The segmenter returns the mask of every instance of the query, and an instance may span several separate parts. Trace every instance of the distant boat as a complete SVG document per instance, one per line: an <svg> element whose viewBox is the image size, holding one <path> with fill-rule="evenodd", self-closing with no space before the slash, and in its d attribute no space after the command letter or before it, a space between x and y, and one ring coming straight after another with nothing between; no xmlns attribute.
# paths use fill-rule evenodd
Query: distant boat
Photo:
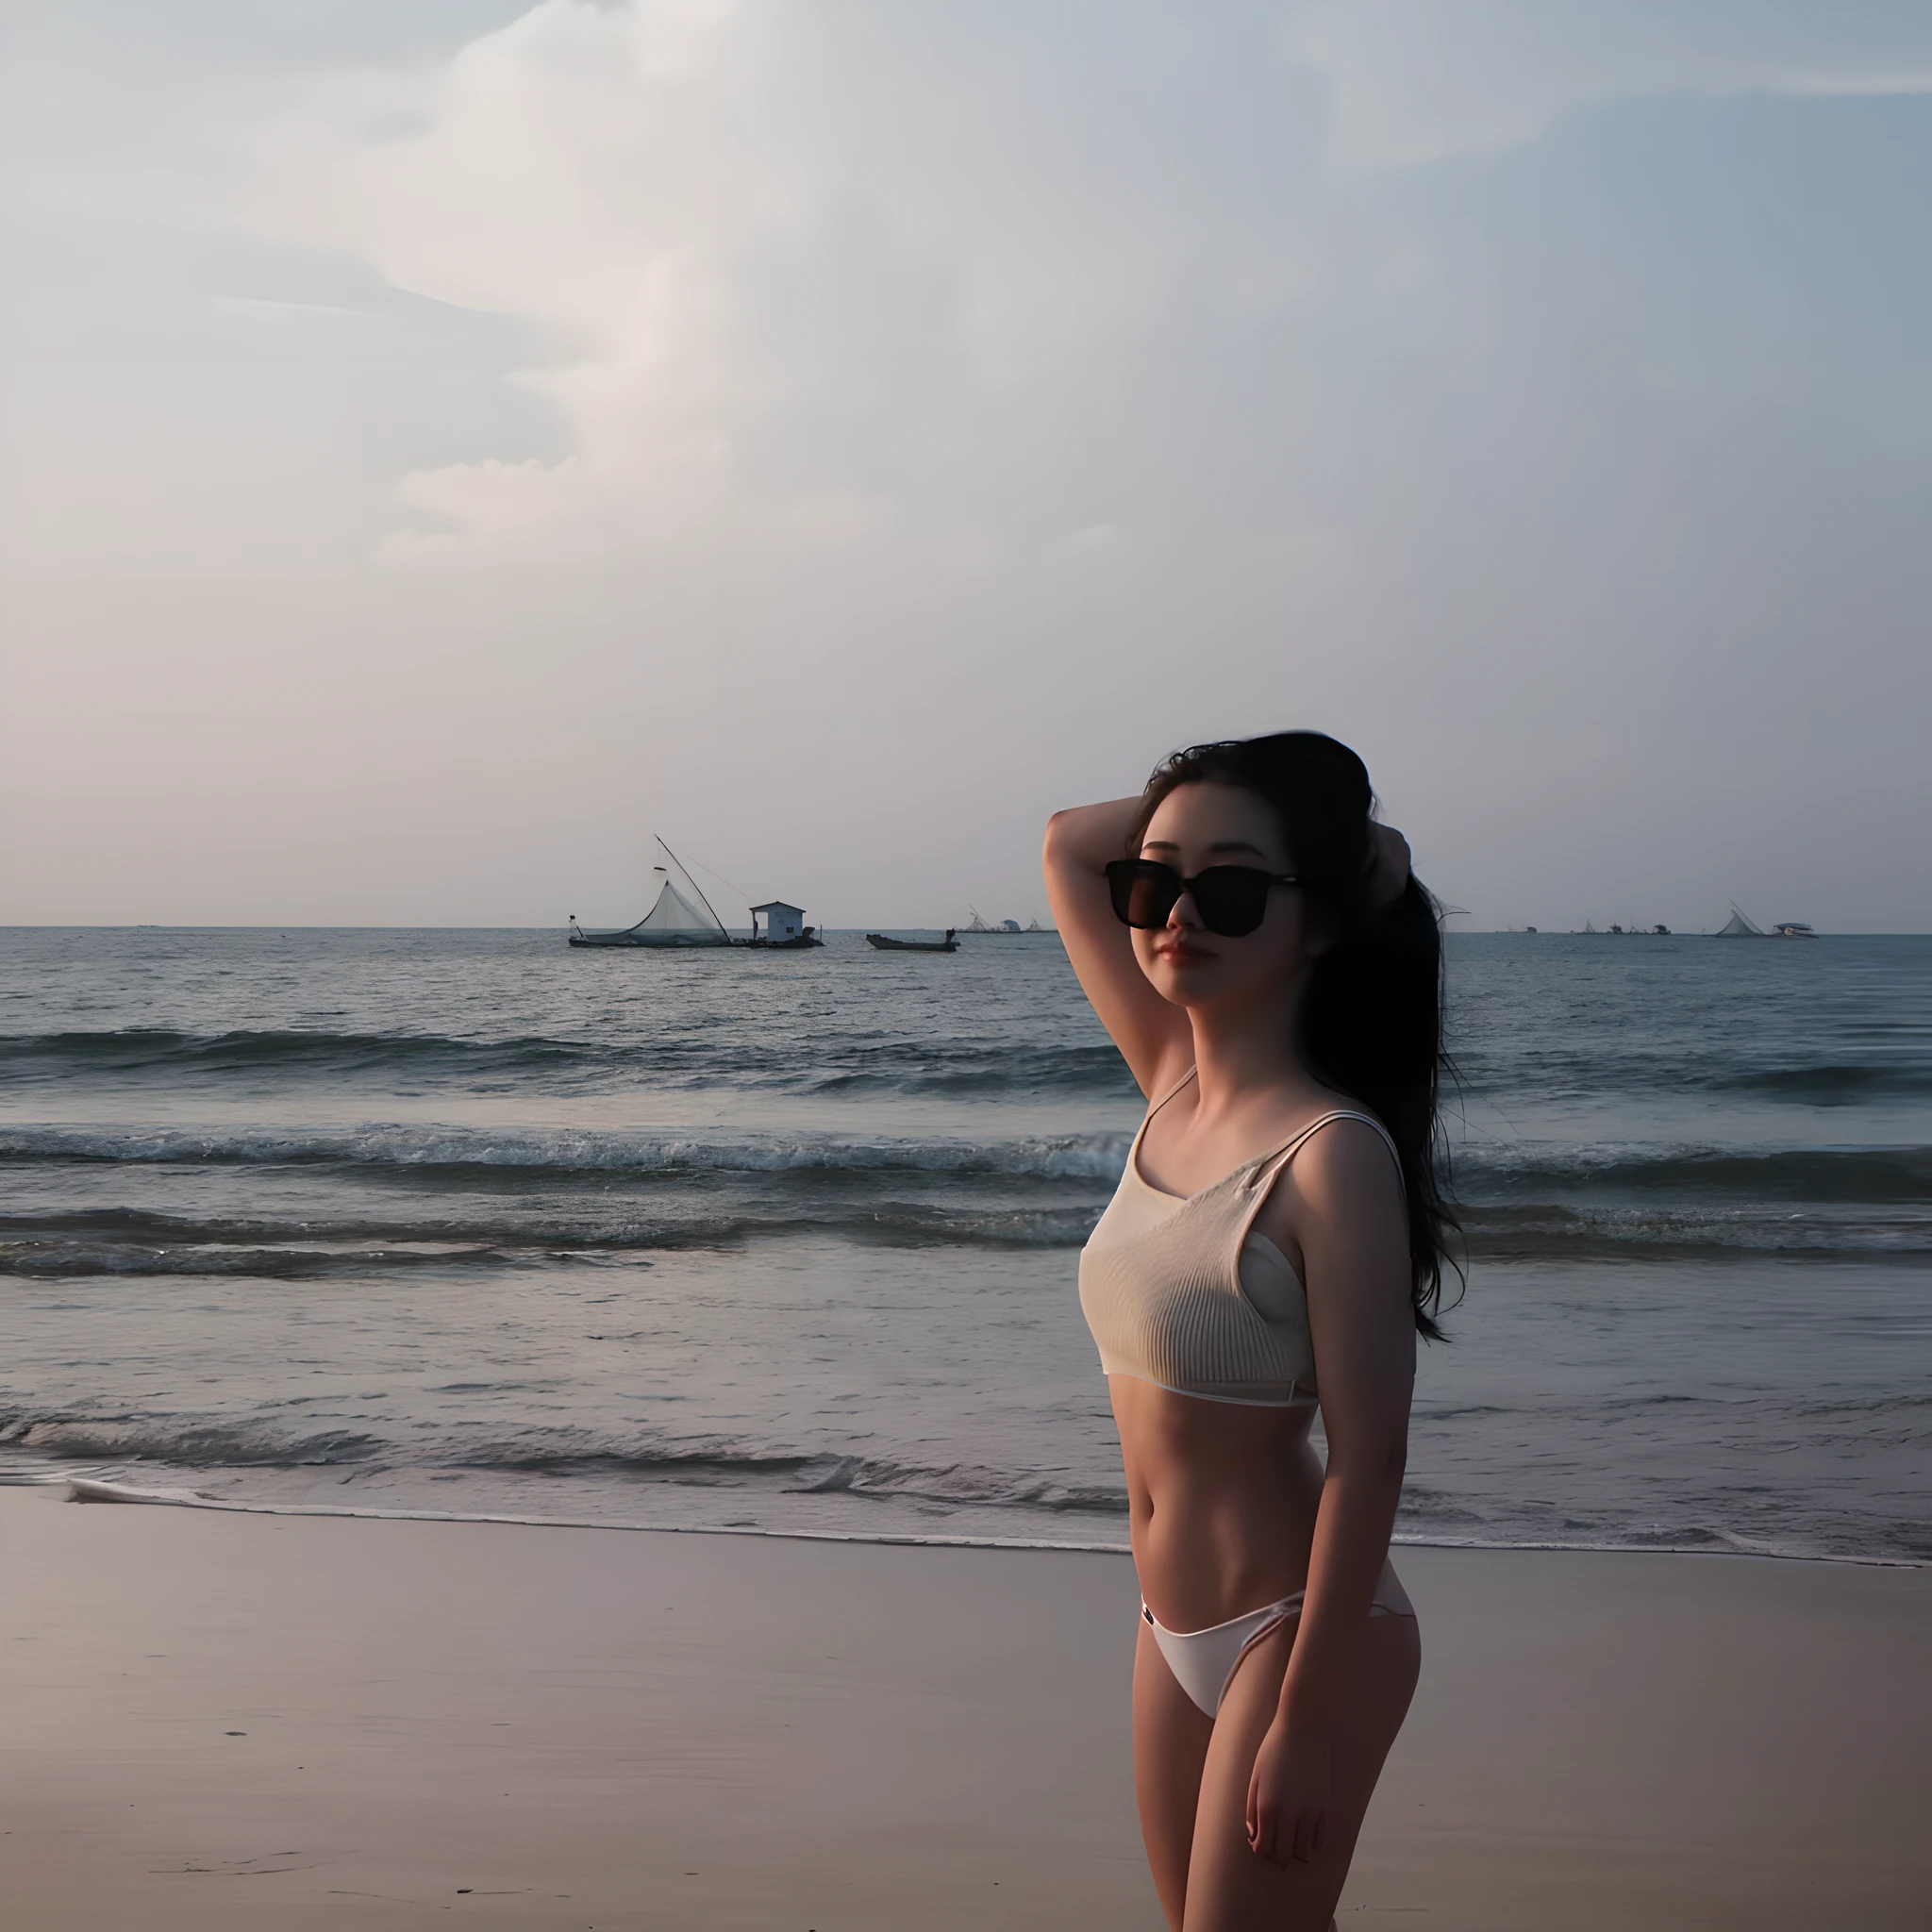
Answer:
<svg viewBox="0 0 1932 1932"><path fill-rule="evenodd" d="M876 933L865 934L867 943L876 950L891 952L941 953L951 954L959 950L955 928L948 928L941 941L920 941L897 940Z"/></svg>
<svg viewBox="0 0 1932 1932"><path fill-rule="evenodd" d="M653 868L661 880L657 900L645 916L631 928L609 931L585 931L571 915L568 943L575 948L715 949L802 950L824 944L813 926L804 924L804 909L776 901L750 908L752 924L749 938L735 938L727 931L691 875L660 838L657 841L671 865Z"/></svg>
<svg viewBox="0 0 1932 1932"><path fill-rule="evenodd" d="M1788 921L1775 923L1771 935L1790 939L1814 939L1819 936L1811 925L1804 922Z"/></svg>
<svg viewBox="0 0 1932 1932"><path fill-rule="evenodd" d="M967 924L959 930L969 934L997 937L1045 935L1057 936L1057 928L1042 925L1036 917L1024 928L1017 920L1008 919L990 924L969 905L973 916Z"/></svg>
<svg viewBox="0 0 1932 1932"><path fill-rule="evenodd" d="M1747 917L1733 901L1731 907L1732 918L1717 932L1716 937L1762 937L1767 935Z"/></svg>

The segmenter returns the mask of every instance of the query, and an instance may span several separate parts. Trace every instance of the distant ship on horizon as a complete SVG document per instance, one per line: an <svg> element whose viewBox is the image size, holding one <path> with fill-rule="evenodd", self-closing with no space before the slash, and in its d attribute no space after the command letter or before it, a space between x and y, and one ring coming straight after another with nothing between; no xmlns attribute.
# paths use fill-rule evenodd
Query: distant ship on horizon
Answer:
<svg viewBox="0 0 1932 1932"><path fill-rule="evenodd" d="M1769 932L1758 926L1744 914L1735 902L1731 902L1731 919L1717 932L1716 937L1776 937L1790 939L1814 939L1819 936L1812 924L1798 921L1784 921L1775 923Z"/></svg>
<svg viewBox="0 0 1932 1932"><path fill-rule="evenodd" d="M1036 917L1024 928L1017 920L1009 919L989 924L969 903L969 910L972 914L971 922L958 930L970 934L1003 937L1057 934L1057 928L1041 924Z"/></svg>

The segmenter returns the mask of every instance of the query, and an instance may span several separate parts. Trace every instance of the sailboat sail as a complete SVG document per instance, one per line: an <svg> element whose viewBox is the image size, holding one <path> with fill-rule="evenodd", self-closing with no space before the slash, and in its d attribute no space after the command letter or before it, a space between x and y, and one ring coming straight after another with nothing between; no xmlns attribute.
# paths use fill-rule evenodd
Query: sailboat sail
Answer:
<svg viewBox="0 0 1932 1932"><path fill-rule="evenodd" d="M654 906L633 930L644 941L656 937L661 943L704 944L720 942L724 937L722 927L708 913L693 904L667 874Z"/></svg>
<svg viewBox="0 0 1932 1932"><path fill-rule="evenodd" d="M657 898L647 914L634 926L619 931L585 933L572 922L571 946L685 948L691 947L727 947L734 943L694 880L661 839L658 842L670 865L654 868L662 878Z"/></svg>
<svg viewBox="0 0 1932 1932"><path fill-rule="evenodd" d="M733 939L718 917L703 889L661 837L657 842L667 863L654 868L661 881L655 903L637 925L619 931L585 932L572 916L568 944L577 947L714 948L745 947L788 952L821 947L825 942L813 926L802 924L801 909L779 904L753 908L754 931L748 939ZM755 927L759 913L786 913L791 923L782 935L771 929L761 936Z"/></svg>

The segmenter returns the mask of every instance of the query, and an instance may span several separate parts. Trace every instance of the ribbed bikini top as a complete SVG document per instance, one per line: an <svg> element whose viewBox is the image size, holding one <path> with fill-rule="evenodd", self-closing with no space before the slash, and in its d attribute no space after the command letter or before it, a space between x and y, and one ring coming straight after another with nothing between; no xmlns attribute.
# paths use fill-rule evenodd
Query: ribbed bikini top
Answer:
<svg viewBox="0 0 1932 1932"><path fill-rule="evenodd" d="M1313 1404L1317 1398L1316 1370L1305 1289L1284 1254L1251 1225L1275 1181L1306 1140L1336 1120L1360 1120L1379 1133L1401 1165L1392 1141L1379 1122L1365 1113L1339 1108L1320 1115L1285 1143L1243 1164L1215 1185L1184 1199L1155 1188L1140 1174L1140 1152L1148 1123L1196 1074L1193 1069L1151 1106L1132 1144L1119 1189L1083 1250L1079 1271L1079 1297L1106 1374L1132 1376L1177 1393L1223 1402L1280 1407Z"/></svg>

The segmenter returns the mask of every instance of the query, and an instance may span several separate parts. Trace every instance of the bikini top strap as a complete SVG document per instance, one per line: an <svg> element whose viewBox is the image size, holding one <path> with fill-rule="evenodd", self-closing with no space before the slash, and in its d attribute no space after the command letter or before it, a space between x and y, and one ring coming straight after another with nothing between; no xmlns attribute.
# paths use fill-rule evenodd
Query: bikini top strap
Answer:
<svg viewBox="0 0 1932 1932"><path fill-rule="evenodd" d="M1301 1130L1278 1153L1277 1159L1285 1165L1307 1141L1324 1126L1340 1120L1353 1120L1370 1126L1387 1147L1395 1164L1399 1182L1404 1178L1400 1152L1384 1124L1373 1115L1360 1110L1341 1108L1324 1113Z"/></svg>
<svg viewBox="0 0 1932 1932"><path fill-rule="evenodd" d="M1243 1233L1276 1181L1301 1147L1321 1128L1339 1120L1354 1120L1369 1125L1383 1141L1396 1165L1398 1183L1406 1191L1406 1182L1399 1151L1384 1124L1373 1116L1357 1109L1330 1109L1304 1126L1285 1144L1256 1162L1252 1175L1245 1187L1254 1199L1250 1212L1243 1219Z"/></svg>
<svg viewBox="0 0 1932 1932"><path fill-rule="evenodd" d="M1331 1109L1305 1126L1284 1145L1255 1163L1250 1176L1239 1192L1240 1208L1233 1224L1231 1242L1227 1252L1235 1281L1239 1284L1240 1256L1274 1185L1298 1150L1319 1129L1338 1120L1356 1120L1372 1126L1383 1140L1396 1164L1399 1188L1406 1189L1398 1150L1384 1125L1371 1115L1353 1109Z"/></svg>

